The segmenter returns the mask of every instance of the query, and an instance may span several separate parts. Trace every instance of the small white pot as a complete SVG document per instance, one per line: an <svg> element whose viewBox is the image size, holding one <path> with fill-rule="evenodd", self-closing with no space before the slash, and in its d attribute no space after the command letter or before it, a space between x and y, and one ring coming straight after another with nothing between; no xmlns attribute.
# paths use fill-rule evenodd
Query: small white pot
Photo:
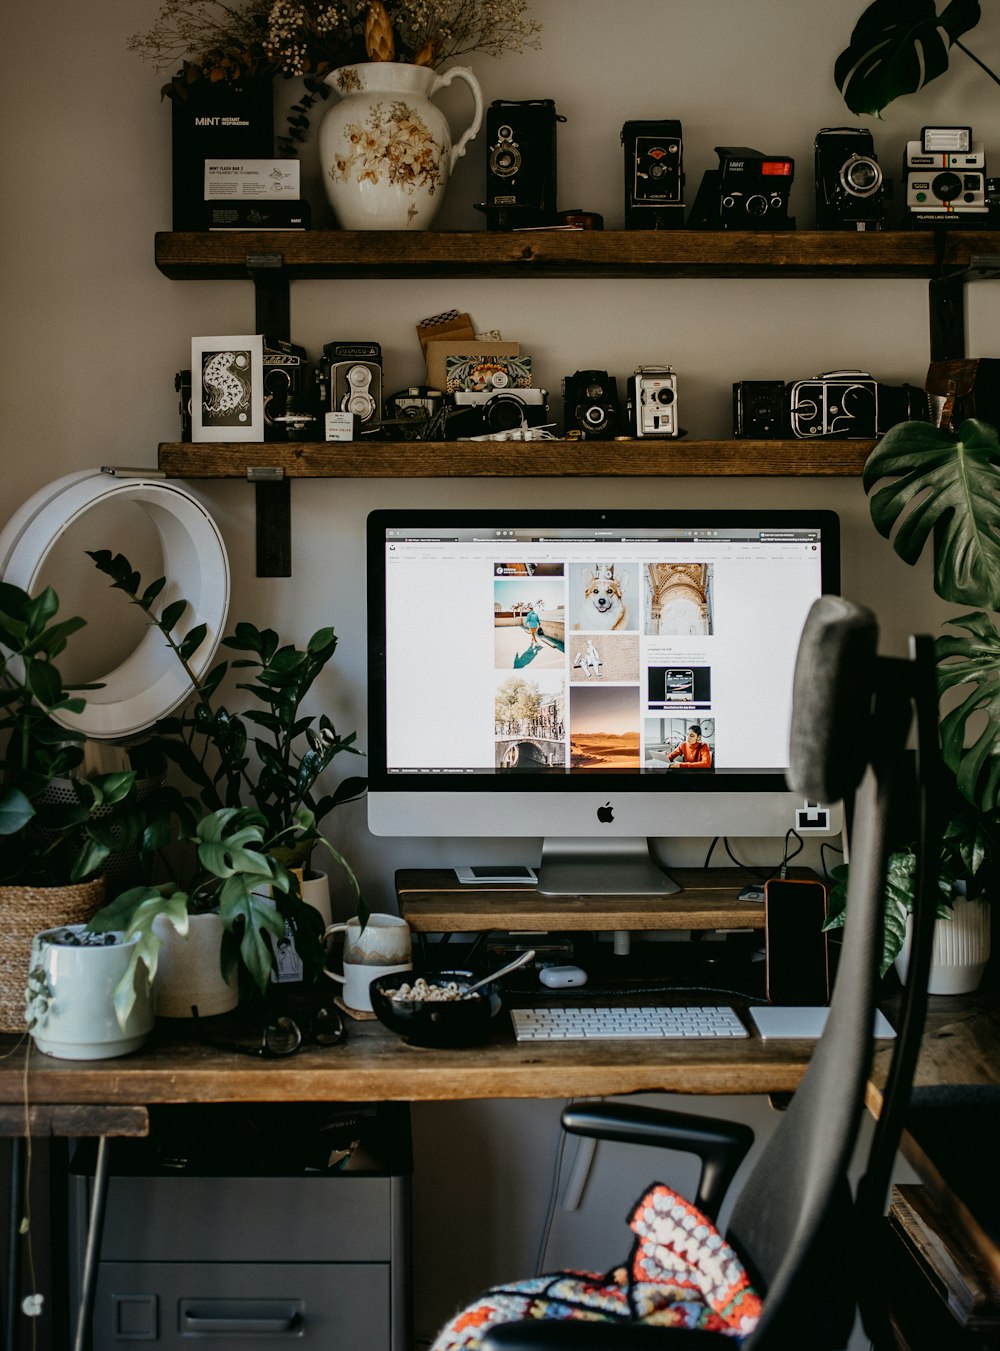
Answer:
<svg viewBox="0 0 1000 1351"><path fill-rule="evenodd" d="M89 946L67 946L51 940L61 932L84 932L85 925L72 925L40 932L33 938L28 986L26 992L27 1016L38 1051L54 1057L77 1060L101 1059L124 1055L139 1048L153 1027L154 1019L152 994L145 965L138 962L135 977L135 1002L123 1028L119 1023L113 1003L114 990L129 966L135 941L123 942L123 933L116 933L114 944Z"/></svg>
<svg viewBox="0 0 1000 1351"><path fill-rule="evenodd" d="M183 938L163 915L153 921L153 928L161 942L154 985L157 1016L169 1018L191 1018L193 1008L197 1008L199 1017L210 1017L236 1009L239 995L237 975L235 969L227 981L223 976L221 968L222 923L218 913L190 914L188 934Z"/></svg>
<svg viewBox="0 0 1000 1351"><path fill-rule="evenodd" d="M987 901L955 895L951 919L939 918L935 921L933 950L928 983L928 993L949 995L968 993L978 988L991 950L990 909ZM905 983L908 969L913 916L907 916L904 945L894 962L901 981Z"/></svg>

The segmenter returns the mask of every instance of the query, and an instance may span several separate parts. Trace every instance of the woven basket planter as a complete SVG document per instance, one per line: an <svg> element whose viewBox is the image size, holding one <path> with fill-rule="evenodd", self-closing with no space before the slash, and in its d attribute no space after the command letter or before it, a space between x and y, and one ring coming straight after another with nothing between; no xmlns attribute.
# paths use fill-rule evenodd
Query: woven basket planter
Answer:
<svg viewBox="0 0 1000 1351"><path fill-rule="evenodd" d="M105 895L105 883L103 877L93 881L64 887L0 887L0 1032L19 1033L26 1030L25 1009L25 988L28 974L32 939L40 931L69 924L86 923L101 906Z"/></svg>

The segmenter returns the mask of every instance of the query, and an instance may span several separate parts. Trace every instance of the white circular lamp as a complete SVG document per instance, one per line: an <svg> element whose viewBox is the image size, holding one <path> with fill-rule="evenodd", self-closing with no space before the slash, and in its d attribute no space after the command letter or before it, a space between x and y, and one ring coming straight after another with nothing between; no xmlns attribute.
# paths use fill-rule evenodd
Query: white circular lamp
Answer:
<svg viewBox="0 0 1000 1351"><path fill-rule="evenodd" d="M203 506L184 489L166 480L116 477L95 469L63 477L44 487L20 507L0 533L0 578L33 594L47 559L61 537L88 513L108 503L130 503L142 510L161 543L166 584L158 599L161 605L181 597L191 602L174 633L179 639L199 622L207 625L206 637L189 662L197 680L206 672L222 640L228 609L231 582L227 553L218 527ZM181 704L192 693L192 682L156 627L148 626L134 651L114 669L94 679L103 687L87 693L87 704L81 715L55 714L58 723L97 740L126 738L146 730Z"/></svg>

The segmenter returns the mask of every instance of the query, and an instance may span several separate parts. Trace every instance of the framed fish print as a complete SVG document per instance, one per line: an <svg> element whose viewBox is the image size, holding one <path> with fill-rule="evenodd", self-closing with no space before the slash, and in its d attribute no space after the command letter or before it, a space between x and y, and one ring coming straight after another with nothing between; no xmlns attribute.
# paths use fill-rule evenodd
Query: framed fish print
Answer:
<svg viewBox="0 0 1000 1351"><path fill-rule="evenodd" d="M264 440L263 341L262 335L192 337L192 439L196 442L248 442Z"/></svg>

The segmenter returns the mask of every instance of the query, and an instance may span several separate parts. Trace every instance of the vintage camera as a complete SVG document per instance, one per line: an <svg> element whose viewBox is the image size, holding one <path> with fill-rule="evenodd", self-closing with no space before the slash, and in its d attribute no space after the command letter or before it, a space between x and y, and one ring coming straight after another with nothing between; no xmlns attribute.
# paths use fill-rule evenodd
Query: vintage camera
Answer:
<svg viewBox="0 0 1000 1351"><path fill-rule="evenodd" d="M494 100L486 112L486 201L476 206L487 214L487 229L502 231L554 224L556 216L556 124L566 119L556 113L553 99L517 100Z"/></svg>
<svg viewBox="0 0 1000 1351"><path fill-rule="evenodd" d="M628 384L628 413L630 429L635 437L671 437L679 435L677 416L677 382L673 368L669 366L643 366L636 369Z"/></svg>
<svg viewBox="0 0 1000 1351"><path fill-rule="evenodd" d="M891 386L879 383L867 371L847 370L818 375L809 380L794 382L789 389L789 420L792 436L801 439L820 437L831 439L873 439L898 422L909 420L928 420L927 399L925 392L911 385Z"/></svg>
<svg viewBox="0 0 1000 1351"><path fill-rule="evenodd" d="M434 419L441 413L444 406L444 396L440 390L421 385L408 387L385 398L383 428L388 424L395 424L404 439L419 439L425 435Z"/></svg>
<svg viewBox="0 0 1000 1351"><path fill-rule="evenodd" d="M265 441L281 441L300 438L308 433L312 439L323 439L318 432L319 412L310 397L310 372L305 349L288 341L265 336L263 340L263 374Z"/></svg>
<svg viewBox="0 0 1000 1351"><path fill-rule="evenodd" d="M990 214L986 193L985 156L982 143L973 141L970 127L923 127L920 140L907 141L904 162L906 185L906 206L911 224L985 224Z"/></svg>
<svg viewBox="0 0 1000 1351"><path fill-rule="evenodd" d="M740 439L783 439L787 434L787 423L785 382L778 380L752 380L733 383L733 436Z"/></svg>
<svg viewBox="0 0 1000 1351"><path fill-rule="evenodd" d="M447 434L449 439L495 436L545 424L548 420L547 392L536 387L515 390L477 391L458 391L452 396L455 411L448 419Z"/></svg>
<svg viewBox="0 0 1000 1351"><path fill-rule="evenodd" d="M681 124L678 120L627 121L622 128L621 139L624 151L625 197L625 229L648 229L681 228L684 222L684 183Z"/></svg>
<svg viewBox="0 0 1000 1351"><path fill-rule="evenodd" d="M794 219L787 214L794 175L794 159L782 156L770 156L749 147L715 147L720 161L719 168L705 172L693 205L689 225L693 228L744 230L785 230L794 228Z"/></svg>
<svg viewBox="0 0 1000 1351"><path fill-rule="evenodd" d="M585 370L566 377L563 383L564 401L564 421L566 431L580 431L589 439L611 439L621 432L621 410L616 379L603 370Z"/></svg>
<svg viewBox="0 0 1000 1351"><path fill-rule="evenodd" d="M332 342L324 345L323 367L328 391L328 410L333 411L345 411L354 414L355 436L367 436L379 432L381 424L382 390L381 345L374 342Z"/></svg>
<svg viewBox="0 0 1000 1351"><path fill-rule="evenodd" d="M815 148L816 225L818 229L865 231L882 230L886 215L886 186L882 169L877 160L872 135L866 128L823 128L816 135Z"/></svg>
<svg viewBox="0 0 1000 1351"><path fill-rule="evenodd" d="M180 442L192 442L192 382L190 369L184 369L175 373L174 387L179 397L179 410L181 422Z"/></svg>

